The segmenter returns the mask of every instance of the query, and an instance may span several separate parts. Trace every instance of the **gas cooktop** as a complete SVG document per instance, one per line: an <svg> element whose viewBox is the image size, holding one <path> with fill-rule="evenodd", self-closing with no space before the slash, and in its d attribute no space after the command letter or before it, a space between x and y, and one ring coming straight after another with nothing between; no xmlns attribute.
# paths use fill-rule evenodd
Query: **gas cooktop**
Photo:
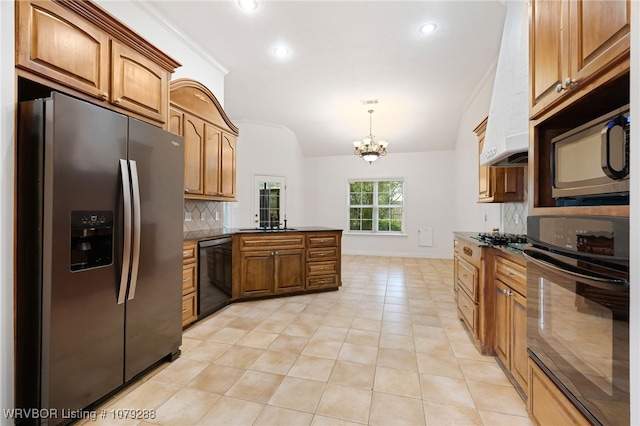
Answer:
<svg viewBox="0 0 640 426"><path fill-rule="evenodd" d="M505 233L497 233L494 232L490 233L481 233L472 237L477 240L492 246L503 246L519 244L526 244L527 240L526 235L513 234Z"/></svg>

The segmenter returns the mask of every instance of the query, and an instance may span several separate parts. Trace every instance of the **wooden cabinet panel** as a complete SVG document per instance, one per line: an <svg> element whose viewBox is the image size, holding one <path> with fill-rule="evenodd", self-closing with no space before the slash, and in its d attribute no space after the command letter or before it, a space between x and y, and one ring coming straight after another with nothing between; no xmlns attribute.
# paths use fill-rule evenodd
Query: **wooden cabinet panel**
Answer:
<svg viewBox="0 0 640 426"><path fill-rule="evenodd" d="M236 193L236 149L238 130L230 121L214 95L202 84L190 79L179 79L170 83L171 88L170 95L171 109L181 112L190 117L198 117L203 127L196 134L200 144L200 155L196 157L195 148L189 152L185 148L185 182L189 174L188 187L189 191L185 193L185 198L221 201L235 201ZM171 128L185 137L185 145L187 142L187 135L191 130L185 125L183 130L170 123Z"/></svg>
<svg viewBox="0 0 640 426"><path fill-rule="evenodd" d="M236 149L237 137L223 132L221 135L220 161L219 178L219 194L225 197L232 198L236 198Z"/></svg>
<svg viewBox="0 0 640 426"><path fill-rule="evenodd" d="M630 56L630 0L597 1L581 0L568 0L556 1L536 0L531 2L530 23L530 74L531 102L530 115L534 118L565 100L571 102L604 84L629 72Z"/></svg>
<svg viewBox="0 0 640 426"><path fill-rule="evenodd" d="M92 2L69 1L65 2L16 0L16 66L25 72L21 75L103 106L149 122L155 125L166 126L170 75L179 64L154 47Z"/></svg>
<svg viewBox="0 0 640 426"><path fill-rule="evenodd" d="M630 2L625 0L594 1L586 0L570 0L571 29L570 33L574 38L571 42L572 49L570 67L568 76L584 84L589 79L603 69L610 67L612 63L629 54L630 44Z"/></svg>
<svg viewBox="0 0 640 426"><path fill-rule="evenodd" d="M197 318L197 250L198 244L194 241L185 241L183 244L183 273L182 292L183 296L182 311L182 326L185 327L194 322Z"/></svg>
<svg viewBox="0 0 640 426"><path fill-rule="evenodd" d="M496 353L506 367L510 369L511 349L511 311L509 293L510 288L500 281L496 279L495 283L496 299L495 307L496 311L495 318L495 331L496 335L494 344Z"/></svg>
<svg viewBox="0 0 640 426"><path fill-rule="evenodd" d="M526 298L519 294L514 292L512 295L512 302L511 306L512 312L511 357L511 373L523 390L527 390L528 372L527 335L527 317Z"/></svg>
<svg viewBox="0 0 640 426"><path fill-rule="evenodd" d="M477 338L477 309L476 305L468 296L464 291L460 290L457 296L457 302L458 310L463 320L475 338Z"/></svg>
<svg viewBox="0 0 640 426"><path fill-rule="evenodd" d="M136 51L116 41L111 41L111 48L112 55L111 62L111 76L112 80L111 87L111 102L122 108L163 123L166 119L168 104L168 88L170 73Z"/></svg>
<svg viewBox="0 0 640 426"><path fill-rule="evenodd" d="M484 166L478 163L478 202L489 203L495 203L524 201L524 179L525 167L494 167ZM479 147L479 162L483 148L488 117L487 116L474 130L478 137Z"/></svg>
<svg viewBox="0 0 640 426"><path fill-rule="evenodd" d="M184 327L194 322L197 318L196 293L193 293L183 296L182 307L182 326Z"/></svg>
<svg viewBox="0 0 640 426"><path fill-rule="evenodd" d="M327 248L312 248L307 250L307 261L335 261L337 258L337 247L331 247Z"/></svg>
<svg viewBox="0 0 640 426"><path fill-rule="evenodd" d="M334 275L308 276L307 277L306 288L311 290L318 289L331 288L335 288L339 286L338 275L334 273Z"/></svg>
<svg viewBox="0 0 640 426"><path fill-rule="evenodd" d="M304 289L304 274L305 256L303 248L294 250L276 250L274 257L274 261L275 293L280 293L294 291L299 291Z"/></svg>
<svg viewBox="0 0 640 426"><path fill-rule="evenodd" d="M518 384L522 392L526 392L528 378L527 327L526 299L525 295L526 285L526 267L501 256L496 256L495 267L496 273L494 281L495 295L495 351L502 363L509 371L513 380Z"/></svg>
<svg viewBox="0 0 640 426"><path fill-rule="evenodd" d="M262 296L273 294L274 290L274 268L272 251L267 250L265 251L254 251L241 253L240 262L240 293L242 297Z"/></svg>
<svg viewBox="0 0 640 426"><path fill-rule="evenodd" d="M243 251L248 250L273 249L277 249L281 250L288 249L304 248L304 235L301 233L286 233L285 235L263 234L251 234L241 236L239 240L239 249Z"/></svg>
<svg viewBox="0 0 640 426"><path fill-rule="evenodd" d="M28 69L52 80L69 86L98 99L107 100L109 89L109 38L107 34L89 23L79 19L76 14L52 2L42 2L16 1L17 27L16 65Z"/></svg>
<svg viewBox="0 0 640 426"><path fill-rule="evenodd" d="M556 87L567 75L569 48L569 37L563 37L561 28L569 28L568 19L568 3L564 1L532 1L531 5L530 20L529 26L530 30L530 82L532 107L538 105L551 104L567 92L557 92Z"/></svg>
<svg viewBox="0 0 640 426"><path fill-rule="evenodd" d="M183 117L184 122L183 126L184 148L185 153L184 176L185 194L203 194L202 165L202 161L204 141L204 122L200 119L185 113Z"/></svg>
<svg viewBox="0 0 640 426"><path fill-rule="evenodd" d="M460 258L457 259L458 281L458 285L465 289L471 300L477 302L478 275L479 277L478 271L476 267L468 263L464 260Z"/></svg>
<svg viewBox="0 0 640 426"><path fill-rule="evenodd" d="M197 291L196 290L197 279L196 262L191 264L185 265L183 267L183 295Z"/></svg>
<svg viewBox="0 0 640 426"><path fill-rule="evenodd" d="M527 410L532 421L536 425L563 425L586 426L591 424L533 361L529 358L528 363L528 389Z"/></svg>
<svg viewBox="0 0 640 426"><path fill-rule="evenodd" d="M204 129L204 143L202 164L204 185L204 194L215 196L220 194L220 178L219 180L221 153L221 145L222 131L219 129L205 122Z"/></svg>
<svg viewBox="0 0 640 426"><path fill-rule="evenodd" d="M307 247L311 248L326 247L334 247L339 245L339 235L334 233L330 234L326 233L315 233L307 236Z"/></svg>

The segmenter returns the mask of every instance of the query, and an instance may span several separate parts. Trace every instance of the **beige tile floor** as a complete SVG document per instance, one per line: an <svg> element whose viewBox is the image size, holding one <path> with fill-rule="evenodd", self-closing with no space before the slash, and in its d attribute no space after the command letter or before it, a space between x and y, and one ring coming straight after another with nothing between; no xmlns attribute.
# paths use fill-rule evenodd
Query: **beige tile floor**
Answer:
<svg viewBox="0 0 640 426"><path fill-rule="evenodd" d="M452 260L356 256L343 256L343 285L339 291L233 304L185 330L181 357L172 363L165 363L100 407L98 420L84 423L160 425L530 425L525 406L493 357L480 356L457 317L452 284ZM145 421L112 419L117 409L147 409L153 417ZM103 408L108 418L100 419Z"/></svg>

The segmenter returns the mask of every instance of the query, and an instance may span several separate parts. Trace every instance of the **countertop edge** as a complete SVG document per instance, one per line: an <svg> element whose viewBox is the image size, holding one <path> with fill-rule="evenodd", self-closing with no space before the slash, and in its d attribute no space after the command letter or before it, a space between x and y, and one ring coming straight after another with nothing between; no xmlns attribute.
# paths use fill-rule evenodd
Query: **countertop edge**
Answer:
<svg viewBox="0 0 640 426"><path fill-rule="evenodd" d="M296 230L288 231L265 231L256 229L251 231L243 230L246 228L230 228L212 229L197 231L186 231L183 235L183 241L188 242L194 242L236 235L267 234L272 235L293 234L303 232L343 232L343 229L329 227L313 226L304 226L300 227L291 227Z"/></svg>

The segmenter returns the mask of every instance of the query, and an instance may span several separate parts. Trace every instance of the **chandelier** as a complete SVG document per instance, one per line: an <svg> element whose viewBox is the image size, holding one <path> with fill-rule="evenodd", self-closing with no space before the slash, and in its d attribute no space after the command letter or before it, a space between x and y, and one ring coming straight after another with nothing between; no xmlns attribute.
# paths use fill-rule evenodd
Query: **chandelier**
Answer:
<svg viewBox="0 0 640 426"><path fill-rule="evenodd" d="M370 164L381 156L385 156L387 153L387 149L388 143L383 140L375 141L374 136L371 131L372 114L374 110L368 110L370 117L370 128L369 135L361 141L354 141L354 154L369 162Z"/></svg>

